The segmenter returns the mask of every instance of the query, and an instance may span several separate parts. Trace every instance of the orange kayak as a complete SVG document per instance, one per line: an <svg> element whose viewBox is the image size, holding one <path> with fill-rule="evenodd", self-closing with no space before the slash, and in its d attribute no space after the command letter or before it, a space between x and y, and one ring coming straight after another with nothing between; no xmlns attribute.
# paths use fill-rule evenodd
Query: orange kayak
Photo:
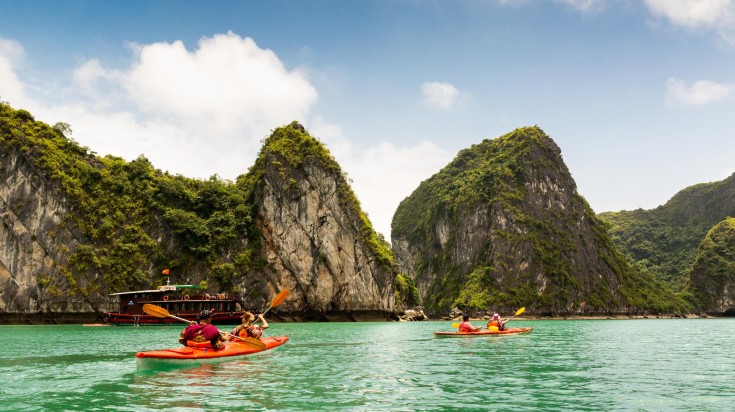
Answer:
<svg viewBox="0 0 735 412"><path fill-rule="evenodd" d="M522 327L520 328L510 328L502 330L503 331L497 330L492 331L490 330L483 330L476 332L434 332L434 335L438 337L472 337L477 336L500 335L507 335L528 333L532 331L533 327Z"/></svg>
<svg viewBox="0 0 735 412"><path fill-rule="evenodd" d="M260 340L266 344L266 348L261 350L254 348L251 346L233 341L224 343L224 348L216 351L210 348L182 347L142 352L136 353L136 361L138 369L145 369L162 365L185 365L207 363L241 359L253 354L270 350L284 344L289 340L288 336L282 336L278 337L265 337Z"/></svg>

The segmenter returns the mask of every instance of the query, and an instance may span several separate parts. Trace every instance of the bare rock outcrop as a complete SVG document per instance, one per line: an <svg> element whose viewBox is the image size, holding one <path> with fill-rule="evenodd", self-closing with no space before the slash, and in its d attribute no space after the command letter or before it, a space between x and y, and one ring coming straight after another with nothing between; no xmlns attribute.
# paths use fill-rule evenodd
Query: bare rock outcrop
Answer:
<svg viewBox="0 0 735 412"><path fill-rule="evenodd" d="M68 211L64 199L52 184L47 183L18 149L0 145L0 225L0 313L37 313L93 312L93 308L85 298L76 294L69 284L84 280L72 277L67 267L69 254L78 246L81 235L65 222Z"/></svg>
<svg viewBox="0 0 735 412"><path fill-rule="evenodd" d="M357 318L368 316L389 318L395 308L393 280L394 274L390 264L391 254L382 255L370 242L378 239L339 168L323 146L306 132L297 122L276 130L266 143L254 168L263 172L249 172L259 176L253 202L259 206L255 224L260 229L264 255L267 265L261 270L270 284L289 289L292 293L284 309L300 313L311 314L311 318L322 319L339 312Z"/></svg>

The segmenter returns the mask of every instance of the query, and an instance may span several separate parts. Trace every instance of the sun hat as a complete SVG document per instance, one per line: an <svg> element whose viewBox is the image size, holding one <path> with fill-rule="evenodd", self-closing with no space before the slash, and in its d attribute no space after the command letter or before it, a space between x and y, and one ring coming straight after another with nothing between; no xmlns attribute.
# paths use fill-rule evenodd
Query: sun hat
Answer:
<svg viewBox="0 0 735 412"><path fill-rule="evenodd" d="M197 316L197 320L212 318L214 312L213 308L212 310L202 310Z"/></svg>

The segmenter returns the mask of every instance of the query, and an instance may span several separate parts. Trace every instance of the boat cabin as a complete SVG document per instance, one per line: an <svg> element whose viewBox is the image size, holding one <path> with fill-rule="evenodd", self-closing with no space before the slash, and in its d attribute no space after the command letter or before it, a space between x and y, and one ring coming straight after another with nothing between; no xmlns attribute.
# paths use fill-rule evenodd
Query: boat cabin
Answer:
<svg viewBox="0 0 735 412"><path fill-rule="evenodd" d="M203 293L198 285L173 285L167 284L151 290L144 290L120 292L109 295L119 297L119 306L116 312L104 312L106 322L116 324L163 324L180 322L171 318L161 318L146 314L143 310L143 304L151 304L162 307L175 316L194 321L198 313L205 309L209 310L214 309L213 323L239 323L243 310L238 297L223 293L211 295L207 293Z"/></svg>

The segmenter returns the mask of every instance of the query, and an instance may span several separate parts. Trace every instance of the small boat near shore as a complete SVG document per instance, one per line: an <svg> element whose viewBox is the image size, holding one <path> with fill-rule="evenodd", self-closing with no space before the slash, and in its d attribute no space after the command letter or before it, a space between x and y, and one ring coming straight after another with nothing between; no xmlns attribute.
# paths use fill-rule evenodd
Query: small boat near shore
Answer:
<svg viewBox="0 0 735 412"><path fill-rule="evenodd" d="M225 293L214 294L202 293L200 286L196 285L173 285L168 284L160 286L156 289L120 292L109 295L119 297L119 307L117 311L103 312L105 322L109 324L122 325L157 325L177 323L178 321L171 318L161 318L146 314L143 310L144 304L153 304L162 307L175 316L191 321L195 321L197 314L204 310L215 310L212 321L215 324L239 324L244 311L239 298Z"/></svg>
<svg viewBox="0 0 735 412"><path fill-rule="evenodd" d="M224 348L218 350L214 350L210 347L182 347L142 352L136 353L136 363L138 369L150 369L166 365L192 365L242 359L254 354L264 352L278 347L284 344L289 340L288 336L280 336L276 337L266 337L259 340L266 345L264 349L259 349L251 345L234 341L224 342Z"/></svg>
<svg viewBox="0 0 735 412"><path fill-rule="evenodd" d="M528 333L532 331L533 327L521 327L519 328L509 328L502 330L483 330L475 332L434 332L435 337L472 337L481 336L504 335L512 335Z"/></svg>

